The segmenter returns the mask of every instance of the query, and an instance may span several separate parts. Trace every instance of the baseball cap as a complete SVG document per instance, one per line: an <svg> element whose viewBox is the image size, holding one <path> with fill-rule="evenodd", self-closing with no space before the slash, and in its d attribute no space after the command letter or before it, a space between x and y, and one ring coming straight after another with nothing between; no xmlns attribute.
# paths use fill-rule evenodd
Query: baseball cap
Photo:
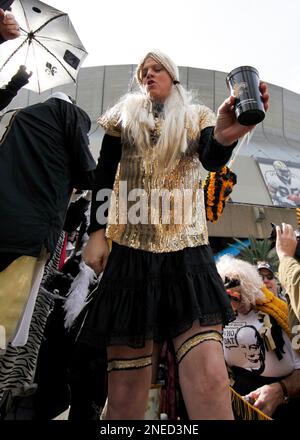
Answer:
<svg viewBox="0 0 300 440"><path fill-rule="evenodd" d="M274 274L274 270L272 266L267 262L263 261L258 261L257 264L257 270L263 269L267 269L268 270Z"/></svg>

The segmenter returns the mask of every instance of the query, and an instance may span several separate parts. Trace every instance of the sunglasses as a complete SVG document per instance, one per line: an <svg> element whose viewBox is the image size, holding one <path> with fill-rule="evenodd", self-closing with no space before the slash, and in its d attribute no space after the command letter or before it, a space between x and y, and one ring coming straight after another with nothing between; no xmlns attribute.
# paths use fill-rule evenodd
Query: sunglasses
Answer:
<svg viewBox="0 0 300 440"><path fill-rule="evenodd" d="M238 303L241 301L240 294L240 293L233 291L229 290L232 288L240 286L240 281L237 279L231 279L227 277L225 277L224 284L225 289L226 287L228 298L229 296L230 300L235 302Z"/></svg>
<svg viewBox="0 0 300 440"><path fill-rule="evenodd" d="M240 286L240 281L237 279L231 279L227 277L225 277L224 284L225 288L228 289L235 287Z"/></svg>
<svg viewBox="0 0 300 440"><path fill-rule="evenodd" d="M274 275L272 274L260 274L260 277L263 279L273 280L274 279Z"/></svg>

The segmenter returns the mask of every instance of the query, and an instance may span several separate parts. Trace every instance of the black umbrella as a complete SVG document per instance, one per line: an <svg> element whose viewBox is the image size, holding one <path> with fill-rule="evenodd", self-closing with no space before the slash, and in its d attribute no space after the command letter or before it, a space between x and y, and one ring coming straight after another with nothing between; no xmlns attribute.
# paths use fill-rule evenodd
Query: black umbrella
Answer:
<svg viewBox="0 0 300 440"><path fill-rule="evenodd" d="M0 57L0 82L5 83L17 70L20 65L25 65L33 74L26 88L34 91L40 93L48 89L70 82L75 82L80 66L87 55L87 53L72 24L67 14L52 7L38 0L14 0L11 10L19 24L21 35L16 39L8 41L1 46Z"/></svg>
<svg viewBox="0 0 300 440"><path fill-rule="evenodd" d="M4 10L4 11L10 9L10 7L14 0L0 0L0 8Z"/></svg>

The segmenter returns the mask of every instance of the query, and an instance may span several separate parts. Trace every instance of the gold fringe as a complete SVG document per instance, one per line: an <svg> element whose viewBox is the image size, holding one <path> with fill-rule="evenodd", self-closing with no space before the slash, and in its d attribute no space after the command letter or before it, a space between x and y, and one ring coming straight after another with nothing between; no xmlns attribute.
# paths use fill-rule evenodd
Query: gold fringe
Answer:
<svg viewBox="0 0 300 440"><path fill-rule="evenodd" d="M296 208L296 212L297 224L298 228L300 228L300 207L298 207Z"/></svg>
<svg viewBox="0 0 300 440"><path fill-rule="evenodd" d="M234 414L237 419L248 420L274 420L265 414L260 410L252 405L248 402L239 394L231 387L229 387L231 392L232 409Z"/></svg>

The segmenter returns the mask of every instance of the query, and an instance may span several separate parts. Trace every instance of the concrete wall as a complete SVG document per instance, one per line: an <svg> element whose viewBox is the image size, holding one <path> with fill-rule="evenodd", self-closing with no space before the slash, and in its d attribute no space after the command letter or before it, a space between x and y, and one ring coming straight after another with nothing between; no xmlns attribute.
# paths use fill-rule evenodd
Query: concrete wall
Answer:
<svg viewBox="0 0 300 440"><path fill-rule="evenodd" d="M274 207L258 207L254 205L227 203L227 204L222 215L217 223L212 223L208 222L208 231L210 236L225 237L240 237L245 238L251 235L255 236L257 238L266 238L270 236L271 230L271 223L281 225L282 222L292 224L294 228L297 228L296 214L294 209L290 209Z"/></svg>

